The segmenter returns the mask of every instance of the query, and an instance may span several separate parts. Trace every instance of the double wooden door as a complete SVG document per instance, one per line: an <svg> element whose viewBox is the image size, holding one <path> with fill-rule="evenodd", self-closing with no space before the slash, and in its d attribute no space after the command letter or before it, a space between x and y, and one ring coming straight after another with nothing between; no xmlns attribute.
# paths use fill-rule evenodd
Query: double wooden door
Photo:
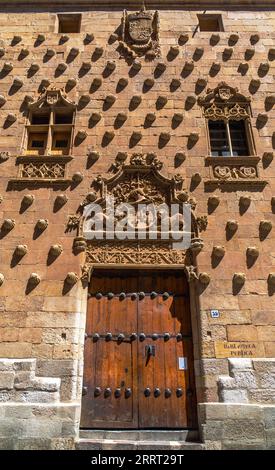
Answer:
<svg viewBox="0 0 275 470"><path fill-rule="evenodd" d="M196 428L196 401L193 364L193 349L187 280L181 272L112 271L106 272L98 270L92 277L89 295L85 339L83 393L81 421L81 428Z"/></svg>

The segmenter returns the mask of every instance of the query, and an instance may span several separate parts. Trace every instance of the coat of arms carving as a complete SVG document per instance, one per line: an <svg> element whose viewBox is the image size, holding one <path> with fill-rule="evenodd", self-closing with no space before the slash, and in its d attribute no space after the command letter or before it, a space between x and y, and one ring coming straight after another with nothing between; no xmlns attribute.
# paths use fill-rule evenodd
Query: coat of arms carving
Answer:
<svg viewBox="0 0 275 470"><path fill-rule="evenodd" d="M129 14L125 9L123 13L122 24L121 45L131 57L141 56L145 54L149 57L153 58L159 56L159 15L157 11L153 14L146 10L144 3L139 12Z"/></svg>

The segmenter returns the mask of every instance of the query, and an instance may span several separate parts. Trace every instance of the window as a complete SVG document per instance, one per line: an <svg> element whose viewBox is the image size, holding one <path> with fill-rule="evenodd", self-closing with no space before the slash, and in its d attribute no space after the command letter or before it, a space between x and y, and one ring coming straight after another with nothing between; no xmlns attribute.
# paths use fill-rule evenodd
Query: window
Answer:
<svg viewBox="0 0 275 470"><path fill-rule="evenodd" d="M55 131L53 132L52 143L51 154L63 154L68 155L69 151L71 136L70 132L63 132Z"/></svg>
<svg viewBox="0 0 275 470"><path fill-rule="evenodd" d="M224 31L222 19L222 15L206 14L204 15L198 15L199 28L201 32L209 32L220 31Z"/></svg>
<svg viewBox="0 0 275 470"><path fill-rule="evenodd" d="M240 93L238 88L230 86L225 82L221 82L213 89L208 89L206 94L198 98L198 103L202 108L202 112L205 119L208 132L208 142L209 146L208 155L215 157L244 157L256 155L256 150L251 123L251 99Z"/></svg>
<svg viewBox="0 0 275 470"><path fill-rule="evenodd" d="M59 14L58 17L58 33L78 33L80 32L81 24L81 15L79 14Z"/></svg>
<svg viewBox="0 0 275 470"><path fill-rule="evenodd" d="M244 120L237 121L233 120L227 121L216 121L208 120L211 154L213 156L247 156L250 154L248 145L247 136L246 125Z"/></svg>
<svg viewBox="0 0 275 470"><path fill-rule="evenodd" d="M42 97L37 102L30 105L30 111L26 128L26 137L24 141L24 153L27 155L40 156L54 155L69 156L71 152L74 124L75 104L68 101L61 91L54 88L52 90L46 91Z"/></svg>

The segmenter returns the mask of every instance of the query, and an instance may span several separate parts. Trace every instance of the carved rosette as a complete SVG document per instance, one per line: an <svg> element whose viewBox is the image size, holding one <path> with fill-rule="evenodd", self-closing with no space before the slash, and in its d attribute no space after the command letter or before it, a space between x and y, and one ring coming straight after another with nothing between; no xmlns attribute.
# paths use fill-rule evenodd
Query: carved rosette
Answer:
<svg viewBox="0 0 275 470"><path fill-rule="evenodd" d="M146 10L144 4L140 11L135 13L128 13L125 9L123 13L121 29L121 38L120 45L126 54L134 58L138 56L141 56L147 53L152 58L156 57L160 55L159 40L159 15L157 11L153 14Z"/></svg>

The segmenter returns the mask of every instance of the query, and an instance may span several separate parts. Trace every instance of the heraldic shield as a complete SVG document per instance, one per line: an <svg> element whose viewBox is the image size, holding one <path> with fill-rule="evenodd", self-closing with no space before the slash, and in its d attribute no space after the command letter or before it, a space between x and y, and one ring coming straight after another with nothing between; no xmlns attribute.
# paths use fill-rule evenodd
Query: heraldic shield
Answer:
<svg viewBox="0 0 275 470"><path fill-rule="evenodd" d="M128 15L128 31L131 38L135 43L147 43L150 39L153 32L152 21L152 16L147 14L143 15L140 14L136 15Z"/></svg>
<svg viewBox="0 0 275 470"><path fill-rule="evenodd" d="M122 21L122 45L131 56L142 55L149 51L157 57L159 48L159 40L158 36L159 32L159 16L157 11L153 14L147 11L146 10L144 4L139 12L129 14L125 9L124 11Z"/></svg>

